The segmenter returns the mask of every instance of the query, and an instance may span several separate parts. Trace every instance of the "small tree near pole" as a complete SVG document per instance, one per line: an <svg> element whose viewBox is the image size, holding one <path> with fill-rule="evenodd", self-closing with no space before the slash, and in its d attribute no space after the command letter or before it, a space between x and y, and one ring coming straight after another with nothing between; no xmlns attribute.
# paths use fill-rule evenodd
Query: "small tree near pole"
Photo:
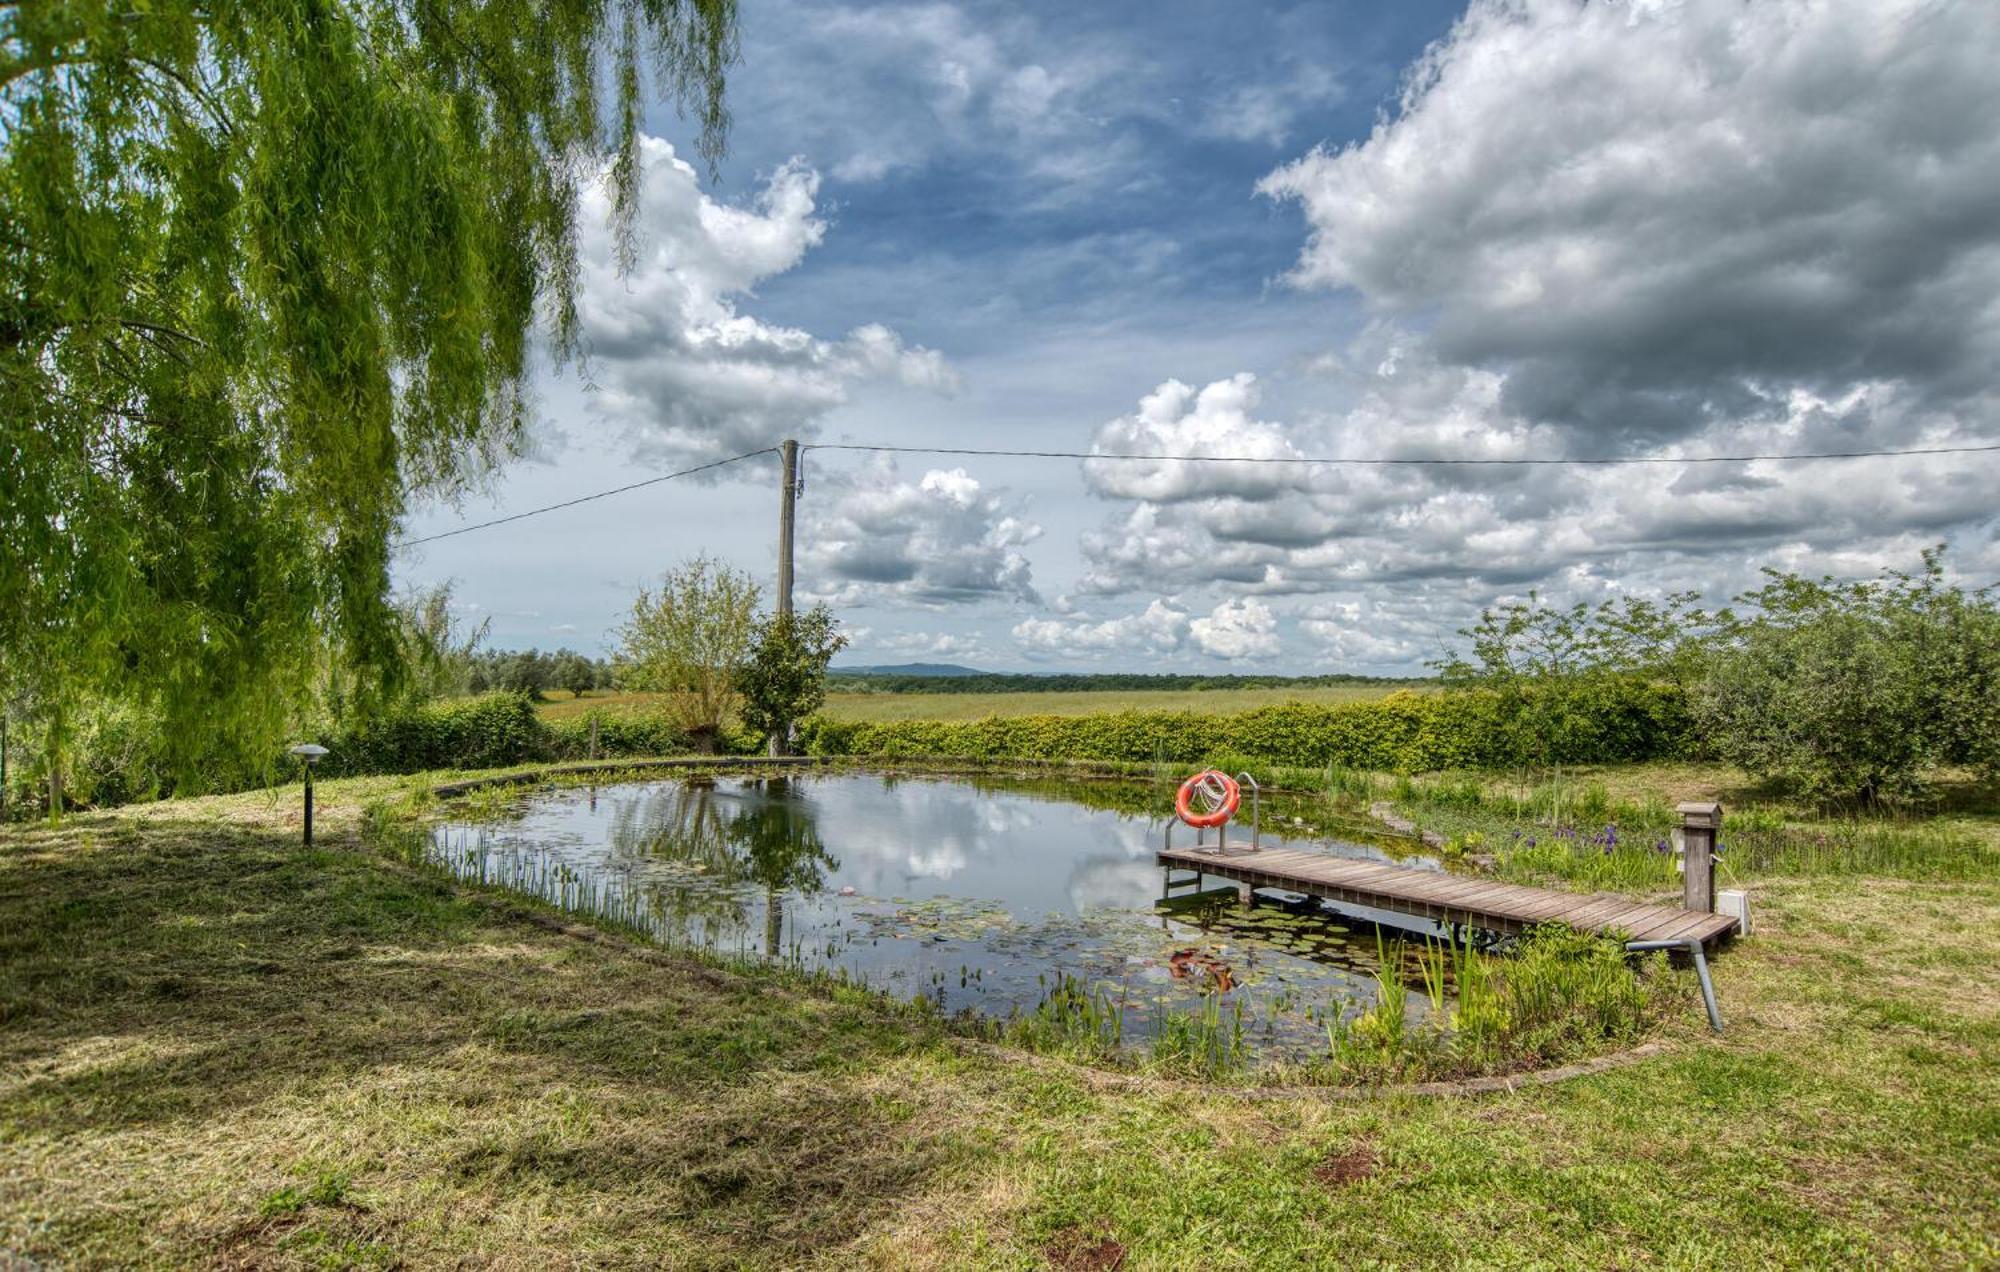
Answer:
<svg viewBox="0 0 2000 1272"><path fill-rule="evenodd" d="M824 703L826 670L832 658L848 643L831 611L821 604L803 614L780 612L764 617L757 625L752 652L737 683L744 699L741 713L746 726L768 735L770 755L790 753L792 724L816 710Z"/></svg>

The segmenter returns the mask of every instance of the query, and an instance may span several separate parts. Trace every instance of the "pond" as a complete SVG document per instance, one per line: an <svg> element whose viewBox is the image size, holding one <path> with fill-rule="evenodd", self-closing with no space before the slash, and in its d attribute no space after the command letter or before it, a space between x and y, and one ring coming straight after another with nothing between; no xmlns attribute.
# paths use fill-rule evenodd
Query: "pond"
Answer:
<svg viewBox="0 0 2000 1272"><path fill-rule="evenodd" d="M903 997L1000 1020L1037 1010L1057 984L1082 982L1116 1005L1124 1042L1141 1046L1175 1014L1201 1012L1230 1021L1246 1053L1268 1057L1323 1051L1326 1020L1375 1003L1381 944L1374 921L1408 921L1358 910L1341 913L1296 894L1260 892L1244 907L1233 885L1214 879L1164 895L1166 875L1156 863L1173 788L846 773L702 778L548 790L521 798L496 818L441 824L428 842L430 858L456 875L529 892L638 927L664 943L839 974ZM1432 859L1392 856L1384 844L1312 834L1295 818L1310 806L1266 797L1262 842L1436 869Z"/></svg>

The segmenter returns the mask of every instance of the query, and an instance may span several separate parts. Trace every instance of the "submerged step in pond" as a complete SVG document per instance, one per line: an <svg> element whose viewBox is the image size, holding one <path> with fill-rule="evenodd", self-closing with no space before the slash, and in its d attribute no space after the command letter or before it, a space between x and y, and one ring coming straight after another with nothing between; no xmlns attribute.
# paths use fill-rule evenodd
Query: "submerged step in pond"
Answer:
<svg viewBox="0 0 2000 1272"><path fill-rule="evenodd" d="M1369 915L1342 915L1304 897L1262 894L1243 907L1233 885L1166 892L1156 860L1172 790L1128 785L1075 786L877 774L675 780L550 790L525 797L491 820L441 824L428 842L430 859L461 877L517 889L638 928L664 943L838 973L881 990L997 1020L1025 1017L1078 997L1124 1045L1141 1045L1194 1019L1226 1030L1241 1053L1280 1057L1324 1050L1327 1020L1371 1007L1377 1001L1380 942ZM1266 799L1264 843L1435 868L1358 840L1309 837L1281 800ZM1428 1000L1412 993L1410 1012L1421 1013ZM1393 978L1417 975L1394 959ZM1283 823L1296 838L1271 833Z"/></svg>

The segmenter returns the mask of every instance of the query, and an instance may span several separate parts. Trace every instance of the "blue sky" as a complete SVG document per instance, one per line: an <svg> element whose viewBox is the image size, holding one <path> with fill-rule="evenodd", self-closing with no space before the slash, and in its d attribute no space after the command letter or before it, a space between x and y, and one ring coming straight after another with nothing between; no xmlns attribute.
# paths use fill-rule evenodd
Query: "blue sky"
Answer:
<svg viewBox="0 0 2000 1272"><path fill-rule="evenodd" d="M1815 450L1993 440L2000 430L1990 372L2000 345L2000 161L1993 135L2000 28L1987 5L1835 2L1533 3L1515 5L1085 6L746 4L730 154L713 181L683 164L690 130L666 107L651 112L639 267L619 275L597 201L584 209L586 375L543 373L536 452L461 506L419 509L411 538L796 436L809 441L1211 454L1583 456ZM1767 563L1855 576L1902 563L1941 538L1976 579L1999 575L1991 459L1633 469L1262 469L812 453L801 511L800 589L833 604L855 638L849 661L949 660L996 668L1408 672L1441 652L1479 607L1535 589L1565 600L1693 588L1725 596ZM769 459L706 480L677 482L412 550L398 571L406 585L452 580L465 616L491 622L491 644L600 651L640 583L700 551L771 578L777 503Z"/></svg>

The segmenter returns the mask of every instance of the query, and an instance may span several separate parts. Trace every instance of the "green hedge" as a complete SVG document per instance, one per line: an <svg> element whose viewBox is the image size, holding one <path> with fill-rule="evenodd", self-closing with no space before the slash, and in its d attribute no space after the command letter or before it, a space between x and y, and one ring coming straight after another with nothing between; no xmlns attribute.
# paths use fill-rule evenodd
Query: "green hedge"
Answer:
<svg viewBox="0 0 2000 1272"><path fill-rule="evenodd" d="M592 728L589 716L572 716L556 721L543 720L529 696L505 692L431 703L322 740L331 752L322 765L329 776L498 767L537 762L586 759L592 755ZM598 718L595 755L600 758L679 755L694 749L687 734L660 714L606 713ZM750 754L761 748L762 739L744 732L729 732L720 740L726 753Z"/></svg>
<svg viewBox="0 0 2000 1272"><path fill-rule="evenodd" d="M428 704L321 739L330 752L322 764L329 775L408 772L441 769L500 767L548 758L551 753L551 733L526 695L501 693Z"/></svg>
<svg viewBox="0 0 2000 1272"><path fill-rule="evenodd" d="M1517 761L1529 718L1521 703L1482 691L1436 693L1400 692L1372 702L1332 705L1290 703L1232 715L1134 711L1096 715L995 717L969 721L844 722L818 715L801 726L801 741L809 754L906 758L930 756L985 760L1032 758L1167 763L1185 767L1224 754L1292 767L1341 766L1399 772L1502 766ZM1564 703L1562 734L1547 749L1547 759L1565 763L1634 761L1681 755L1687 742L1686 710L1678 691L1641 681L1598 686L1588 696Z"/></svg>

